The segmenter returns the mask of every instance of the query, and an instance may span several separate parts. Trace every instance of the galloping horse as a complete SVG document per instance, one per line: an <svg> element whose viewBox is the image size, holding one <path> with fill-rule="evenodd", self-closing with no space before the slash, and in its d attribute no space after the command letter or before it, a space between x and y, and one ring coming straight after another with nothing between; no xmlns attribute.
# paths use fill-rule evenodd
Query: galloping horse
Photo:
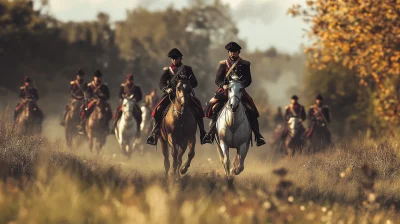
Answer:
<svg viewBox="0 0 400 224"><path fill-rule="evenodd" d="M304 127L301 122L301 119L296 117L291 117L287 122L287 132L282 144L283 150L282 150L287 156L292 157L294 156L297 151L301 154L302 152L302 148L304 147L305 143L305 131Z"/></svg>
<svg viewBox="0 0 400 224"><path fill-rule="evenodd" d="M20 134L40 134L42 130L42 124L43 116L35 101L31 99L27 99L22 102L23 106L22 110L18 116L15 121L16 126Z"/></svg>
<svg viewBox="0 0 400 224"><path fill-rule="evenodd" d="M227 89L228 93L228 101L220 113L216 124L217 130L217 148L220 158L220 160L225 169L225 173L228 180L231 180L231 174L238 175L244 170L244 163L249 147L251 140L251 129L249 121L246 115L245 108L241 101L243 87L240 82L240 78L234 74ZM237 153L233 165L234 167L230 170L229 148L237 148Z"/></svg>
<svg viewBox="0 0 400 224"><path fill-rule="evenodd" d="M71 147L72 145L73 140L79 136L77 126L79 125L80 121L80 114L83 104L83 100L81 100L73 99L71 103L68 106L68 112L66 116L65 117L65 132L66 142L68 147Z"/></svg>
<svg viewBox="0 0 400 224"><path fill-rule="evenodd" d="M322 121L315 121L312 127L308 133L307 134L309 139L310 147L310 152L314 153L315 152L322 151L328 147L331 143L331 135L328 129L326 122Z"/></svg>
<svg viewBox="0 0 400 224"><path fill-rule="evenodd" d="M173 171L176 179L180 179L180 174L185 174L190 166L191 162L195 155L196 134L197 128L197 123L194 115L190 108L192 89L190 82L185 76L180 76L175 89L176 96L174 100L172 101L167 113L161 124L161 145L164 158L165 175L168 179L168 172L170 168L169 151L170 146L172 150L171 153L173 160ZM187 148L189 148L188 159L182 167L182 158Z"/></svg>
<svg viewBox="0 0 400 224"><path fill-rule="evenodd" d="M115 128L115 134L118 142L124 155L130 157L131 153L134 151L135 147L139 140L135 138L137 129L136 119L134 117L134 110L136 103L133 99L133 95L124 99L122 105L122 115L117 124Z"/></svg>
<svg viewBox="0 0 400 224"><path fill-rule="evenodd" d="M101 153L100 152L106 141L106 138L108 134L108 128L109 122L112 117L112 112L107 106L106 100L97 99L94 106L93 111L90 115L86 123L86 130L87 136L89 140L89 145L90 151L94 151L93 150L94 143L97 153Z"/></svg>

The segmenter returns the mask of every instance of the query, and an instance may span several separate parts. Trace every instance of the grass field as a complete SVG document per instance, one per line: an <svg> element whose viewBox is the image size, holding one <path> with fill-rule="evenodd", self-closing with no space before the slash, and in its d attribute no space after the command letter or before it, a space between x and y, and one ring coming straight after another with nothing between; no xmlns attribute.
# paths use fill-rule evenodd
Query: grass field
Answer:
<svg viewBox="0 0 400 224"><path fill-rule="evenodd" d="M232 188L227 186L214 146L198 146L196 156L188 173L178 182L164 180L162 154L153 148L146 148L146 153L143 157L136 153L131 160L122 157L113 141L113 136L109 136L108 143L102 154L98 156L90 153L85 147L67 149L61 139L62 133L57 137L53 133L62 132L62 128L46 129L44 136L18 136L13 130L7 115L1 114L0 120L0 223L344 223L400 223L400 217L398 213L400 197L400 187L399 162L400 148L395 140L386 140L374 141L359 139L354 140L350 143L339 143L333 148L323 153L312 155L301 155L291 159L272 157L269 147L251 148L242 174L236 177Z"/></svg>

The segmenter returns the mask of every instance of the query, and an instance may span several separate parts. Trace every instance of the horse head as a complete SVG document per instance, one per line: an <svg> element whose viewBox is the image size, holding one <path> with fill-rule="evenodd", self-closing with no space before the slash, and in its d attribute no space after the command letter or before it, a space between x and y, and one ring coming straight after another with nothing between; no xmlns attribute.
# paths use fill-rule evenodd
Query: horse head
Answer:
<svg viewBox="0 0 400 224"><path fill-rule="evenodd" d="M31 99L26 99L24 103L24 115L28 118L35 115L38 110L37 106L36 105L35 100Z"/></svg>
<svg viewBox="0 0 400 224"><path fill-rule="evenodd" d="M122 111L126 119L131 119L133 116L133 112L135 104L134 97L135 96L131 95L125 98L124 99L122 103Z"/></svg>
<svg viewBox="0 0 400 224"><path fill-rule="evenodd" d="M292 117L288 120L288 124L289 132L290 136L292 137L296 136L302 125L301 120L301 119L296 117Z"/></svg>
<svg viewBox="0 0 400 224"><path fill-rule="evenodd" d="M183 108L188 102L189 104L191 96L193 89L190 83L190 80L185 76L180 76L177 82L176 89L176 96L177 102L181 105L179 106Z"/></svg>
<svg viewBox="0 0 400 224"><path fill-rule="evenodd" d="M228 104L228 108L234 112L236 112L239 107L241 102L241 98L243 89L240 81L240 77L239 77L235 74L234 74L231 79L228 88L228 99L229 97Z"/></svg>

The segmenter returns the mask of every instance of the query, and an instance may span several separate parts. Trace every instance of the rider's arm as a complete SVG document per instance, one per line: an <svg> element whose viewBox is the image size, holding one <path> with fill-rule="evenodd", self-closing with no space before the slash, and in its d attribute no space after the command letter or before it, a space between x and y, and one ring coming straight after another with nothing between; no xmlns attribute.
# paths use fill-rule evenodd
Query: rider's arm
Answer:
<svg viewBox="0 0 400 224"><path fill-rule="evenodd" d="M23 87L21 87L20 90L19 98L21 99L25 99L25 91Z"/></svg>
<svg viewBox="0 0 400 224"><path fill-rule="evenodd" d="M250 67L250 62L246 61L244 61L242 62L243 70L243 74L242 74L243 76L241 81L243 88L247 88L252 82L251 72Z"/></svg>
<svg viewBox="0 0 400 224"><path fill-rule="evenodd" d="M308 112L308 116L310 120L310 121L314 121L315 119L313 112L314 109L312 108L310 108Z"/></svg>
<svg viewBox="0 0 400 224"><path fill-rule="evenodd" d="M304 107L302 106L303 107L301 111L301 115L300 115L302 120L305 121L307 117L306 114Z"/></svg>
<svg viewBox="0 0 400 224"><path fill-rule="evenodd" d="M121 100L124 98L124 86L122 85L121 84L118 95Z"/></svg>
<svg viewBox="0 0 400 224"><path fill-rule="evenodd" d="M36 101L40 100L39 99L39 95L37 89L33 89L33 96Z"/></svg>
<svg viewBox="0 0 400 224"><path fill-rule="evenodd" d="M168 67L165 67L160 79L159 83L159 87L164 93L169 87L170 89L169 85L169 82L167 81L169 81L171 76L170 75L168 69Z"/></svg>
<svg viewBox="0 0 400 224"><path fill-rule="evenodd" d="M107 85L104 85L102 93L103 93L104 100L109 100L110 96L110 94L109 89Z"/></svg>
<svg viewBox="0 0 400 224"><path fill-rule="evenodd" d="M187 67L188 71L188 72L190 83L192 87L192 88L196 88L198 84L198 82L195 76L192 68L191 67Z"/></svg>
<svg viewBox="0 0 400 224"><path fill-rule="evenodd" d="M221 88L227 83L225 83L226 69L226 65L222 62L220 62L219 69L217 70L215 82L216 85Z"/></svg>
<svg viewBox="0 0 400 224"><path fill-rule="evenodd" d="M331 122L329 108L328 107L324 107L323 109L323 113L327 122L330 123Z"/></svg>
<svg viewBox="0 0 400 224"><path fill-rule="evenodd" d="M136 102L140 102L141 101L143 97L141 89L139 86L136 86L135 89L135 94L134 92L135 96Z"/></svg>

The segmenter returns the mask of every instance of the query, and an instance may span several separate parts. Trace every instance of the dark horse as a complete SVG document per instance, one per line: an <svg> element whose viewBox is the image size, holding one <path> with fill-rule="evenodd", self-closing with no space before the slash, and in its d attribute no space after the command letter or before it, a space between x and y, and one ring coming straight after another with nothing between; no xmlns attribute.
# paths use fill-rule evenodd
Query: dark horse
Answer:
<svg viewBox="0 0 400 224"><path fill-rule="evenodd" d="M174 100L171 100L171 104L166 115L161 124L161 145L164 158L165 174L167 179L170 167L169 152L169 146L172 150L171 154L173 159L173 170L176 180L180 179L180 174L184 175L190 166L191 162L195 155L196 134L197 128L197 123L194 115L190 107L192 99L192 92L193 90L188 79L184 76L179 79L176 86L176 96ZM188 159L182 167L182 158L187 148L189 148Z"/></svg>
<svg viewBox="0 0 400 224"><path fill-rule="evenodd" d="M308 131L307 136L309 140L310 146L310 152L312 153L322 151L324 150L331 145L331 134L325 122L321 121L315 121L310 130Z"/></svg>
<svg viewBox="0 0 400 224"><path fill-rule="evenodd" d="M79 125L80 121L80 113L83 106L83 100L81 100L73 99L71 103L68 106L68 112L66 116L65 117L65 135L68 148L69 147L71 147L74 139L79 138L79 136L77 126Z"/></svg>
<svg viewBox="0 0 400 224"><path fill-rule="evenodd" d="M31 99L27 99L20 103L23 103L21 111L22 110L16 118L15 120L15 124L19 133L22 134L40 134L42 130L42 127L43 115L41 111L38 107L35 101Z"/></svg>
<svg viewBox="0 0 400 224"><path fill-rule="evenodd" d="M94 145L98 155L106 142L106 138L108 135L109 130L108 129L109 122L112 117L112 112L105 100L97 99L95 105L91 114L86 122L86 131L89 142L89 147L90 151L93 151L93 147Z"/></svg>

